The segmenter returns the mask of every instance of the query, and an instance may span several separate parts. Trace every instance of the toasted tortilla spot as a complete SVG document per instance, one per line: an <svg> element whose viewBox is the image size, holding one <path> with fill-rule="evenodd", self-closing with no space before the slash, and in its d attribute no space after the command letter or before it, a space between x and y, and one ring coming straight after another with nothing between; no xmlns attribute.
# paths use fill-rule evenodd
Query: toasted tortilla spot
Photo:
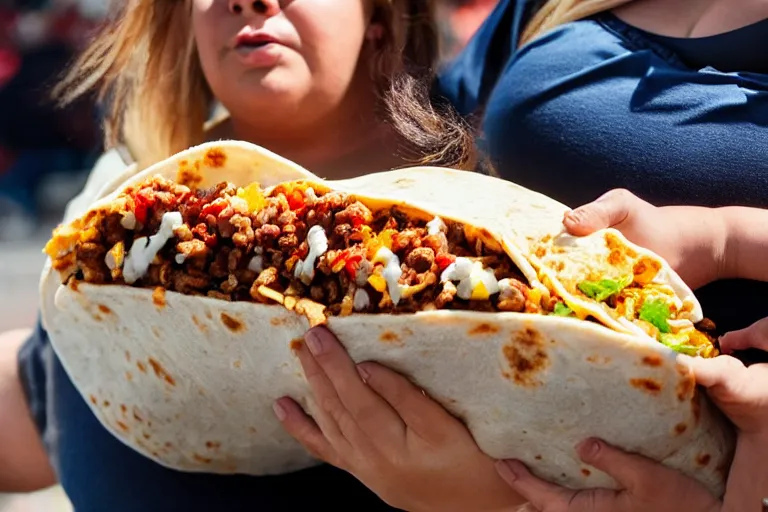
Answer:
<svg viewBox="0 0 768 512"><path fill-rule="evenodd" d="M79 291L79 288L78 281L74 278L70 280L69 287L72 291L77 292Z"/></svg>
<svg viewBox="0 0 768 512"><path fill-rule="evenodd" d="M130 428L126 424L121 421L117 421L116 423L119 428L125 432L129 432L130 430Z"/></svg>
<svg viewBox="0 0 768 512"><path fill-rule="evenodd" d="M206 448L211 449L216 449L220 448L221 444L220 442L214 441L208 441L204 444L206 444Z"/></svg>
<svg viewBox="0 0 768 512"><path fill-rule="evenodd" d="M140 372L141 371L143 373L147 373L146 365L142 362L141 361L137 361L136 365Z"/></svg>
<svg viewBox="0 0 768 512"><path fill-rule="evenodd" d="M589 477L591 475L591 471L590 470L586 468L582 468L581 471L581 472L585 477Z"/></svg>
<svg viewBox="0 0 768 512"><path fill-rule="evenodd" d="M176 180L179 184L187 186L191 188L197 188L202 181L202 176L200 172L200 165L198 161L195 161L191 167L185 159L179 163Z"/></svg>
<svg viewBox="0 0 768 512"><path fill-rule="evenodd" d="M654 367L658 367L662 365L662 358L657 355L647 355L649 356L644 356L642 360L642 364L647 366Z"/></svg>
<svg viewBox="0 0 768 512"><path fill-rule="evenodd" d="M90 395L90 400L93 405L96 405L98 402L97 398L93 395Z"/></svg>
<svg viewBox="0 0 768 512"><path fill-rule="evenodd" d="M683 374L681 379L678 383L676 388L678 400L682 402L686 400L691 398L694 394L695 388L695 380L694 376L688 373Z"/></svg>
<svg viewBox="0 0 768 512"><path fill-rule="evenodd" d="M127 412L127 406L125 404L121 404L120 407L122 413L124 416Z"/></svg>
<svg viewBox="0 0 768 512"><path fill-rule="evenodd" d="M112 311L108 306L101 304L99 304L98 307L99 310L103 313L108 315L112 313Z"/></svg>
<svg viewBox="0 0 768 512"><path fill-rule="evenodd" d="M96 322L100 322L103 321L103 317L97 314L93 316L93 317Z"/></svg>
<svg viewBox="0 0 768 512"><path fill-rule="evenodd" d="M678 423L675 427L675 434L678 435L682 435L687 429L687 424L682 422Z"/></svg>
<svg viewBox="0 0 768 512"><path fill-rule="evenodd" d="M406 188L416 182L415 181L415 180L411 178L399 178L399 179L395 181L395 184L401 187L402 187Z"/></svg>
<svg viewBox="0 0 768 512"><path fill-rule="evenodd" d="M151 438L151 434L147 433L148 432L143 432L142 435L145 440L149 440Z"/></svg>
<svg viewBox="0 0 768 512"><path fill-rule="evenodd" d="M488 323L481 323L469 330L467 335L471 336L489 334L497 333L499 331L499 327L496 325Z"/></svg>
<svg viewBox="0 0 768 512"><path fill-rule="evenodd" d="M411 336L415 333L412 330L406 327L402 329L402 331L403 335L407 337L407 336Z"/></svg>
<svg viewBox="0 0 768 512"><path fill-rule="evenodd" d="M298 352L301 349L304 342L303 338L298 338L291 340L291 341L289 345L290 349L294 352Z"/></svg>
<svg viewBox="0 0 768 512"><path fill-rule="evenodd" d="M511 372L504 372L504 376L518 385L526 387L537 387L542 383L536 376L550 365L550 361L544 349L545 344L540 334L531 327L527 328L514 334L510 342L503 347L503 354L510 367Z"/></svg>
<svg viewBox="0 0 768 512"><path fill-rule="evenodd" d="M168 441L169 442L165 442L164 447L169 449L173 448L174 444Z"/></svg>
<svg viewBox="0 0 768 512"><path fill-rule="evenodd" d="M129 362L131 361L131 356L130 351L126 350L125 353L126 360Z"/></svg>
<svg viewBox="0 0 768 512"><path fill-rule="evenodd" d="M233 367L237 369L241 368L242 364L243 363L239 360L235 360L233 363Z"/></svg>
<svg viewBox="0 0 768 512"><path fill-rule="evenodd" d="M270 319L270 324L273 326L277 327L283 325L287 323L287 319L283 317L274 317Z"/></svg>
<svg viewBox="0 0 768 512"><path fill-rule="evenodd" d="M630 378L630 384L634 387L650 394L654 395L658 395L662 388L662 384L654 379L646 378Z"/></svg>
<svg viewBox="0 0 768 512"><path fill-rule="evenodd" d="M212 460L211 458L204 457L196 453L193 453L193 458L194 460L203 464L209 464L213 461Z"/></svg>
<svg viewBox="0 0 768 512"><path fill-rule="evenodd" d="M110 401L106 400L104 400L103 403L103 407L107 408L110 407L111 403Z"/></svg>
<svg viewBox="0 0 768 512"><path fill-rule="evenodd" d="M159 308L165 307L166 303L165 295L166 291L163 287L156 287L153 292L152 296L152 300L155 305Z"/></svg>
<svg viewBox="0 0 768 512"><path fill-rule="evenodd" d="M536 455L534 458L537 460L542 460L542 456L540 455Z"/></svg>
<svg viewBox="0 0 768 512"><path fill-rule="evenodd" d="M130 382L133 380L133 375L130 371L126 371L125 374L126 380Z"/></svg>
<svg viewBox="0 0 768 512"><path fill-rule="evenodd" d="M218 168L222 168L226 165L227 157L225 153L222 149L218 148L210 148L206 153L204 159L204 163L207 167Z"/></svg>
<svg viewBox="0 0 768 512"><path fill-rule="evenodd" d="M251 426L250 428L249 426L249 433L254 434L258 433L256 428Z"/></svg>
<svg viewBox="0 0 768 512"><path fill-rule="evenodd" d="M199 320L199 319L196 315L192 315L192 319L193 323L197 326L200 331L204 333L207 332L207 326Z"/></svg>
<svg viewBox="0 0 768 512"><path fill-rule="evenodd" d="M704 454L699 454L696 458L696 462L699 466L703 467L708 465L711 460L711 455L706 453L702 453Z"/></svg>
<svg viewBox="0 0 768 512"><path fill-rule="evenodd" d="M154 372L157 377L163 380L172 386L176 385L174 378L168 373L158 361L152 358L149 358L148 361Z"/></svg>
<svg viewBox="0 0 768 512"><path fill-rule="evenodd" d="M697 425L700 419L701 411L701 403L698 396L695 394L691 401L691 409L694 417L695 423L696 421Z"/></svg>
<svg viewBox="0 0 768 512"><path fill-rule="evenodd" d="M239 320L231 316L226 313L222 312L220 315L222 323L232 332L237 332L243 329L244 327L243 323Z"/></svg>
<svg viewBox="0 0 768 512"><path fill-rule="evenodd" d="M608 364L612 361L611 357L594 354L586 357L586 361L595 364Z"/></svg>
<svg viewBox="0 0 768 512"><path fill-rule="evenodd" d="M152 326L151 330L155 338L160 339L161 337L161 333L160 329L156 326Z"/></svg>
<svg viewBox="0 0 768 512"><path fill-rule="evenodd" d="M398 343L401 341L400 340L399 336L395 333L391 331L386 331L381 334L379 340L385 343Z"/></svg>

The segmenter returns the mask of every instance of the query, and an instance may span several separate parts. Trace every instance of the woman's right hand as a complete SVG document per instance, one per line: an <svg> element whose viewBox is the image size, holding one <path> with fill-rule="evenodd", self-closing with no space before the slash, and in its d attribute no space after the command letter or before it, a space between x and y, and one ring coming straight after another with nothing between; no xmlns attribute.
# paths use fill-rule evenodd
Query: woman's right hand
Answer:
<svg viewBox="0 0 768 512"><path fill-rule="evenodd" d="M566 229L572 235L585 236L604 228L613 228L618 230L632 242L651 250L663 257L691 288L695 289L717 279L723 263L726 236L725 229L716 209L682 206L656 207L624 189L616 189L608 192L596 200L566 213L563 222Z"/></svg>

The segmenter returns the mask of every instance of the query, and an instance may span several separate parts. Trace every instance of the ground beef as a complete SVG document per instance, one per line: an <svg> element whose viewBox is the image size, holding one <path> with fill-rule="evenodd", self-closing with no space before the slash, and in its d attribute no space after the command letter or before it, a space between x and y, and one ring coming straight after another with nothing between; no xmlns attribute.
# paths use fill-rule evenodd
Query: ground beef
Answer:
<svg viewBox="0 0 768 512"><path fill-rule="evenodd" d="M76 248L76 261L83 279L96 283L121 282L120 267L110 273L104 259L108 249L122 241L128 252L135 238L156 235L166 211L179 211L185 224L174 231L175 239L161 251L147 273L134 286L161 287L182 293L231 300L252 300L269 303L272 292L307 298L326 305L330 314L350 314L356 289L363 289L370 299L369 312L407 312L446 308L495 311L519 311L525 308L527 286L522 283L522 277L506 255L494 253L479 242L467 243L463 226L449 221L446 232L429 235L424 220L413 220L397 207L374 212L351 195L334 192L306 196L303 190L281 185L276 188L256 213L249 213L245 199L234 200L238 190L229 184L220 184L207 190L194 190L156 178L130 192L124 204L136 217L135 229L126 229L122 223L124 212L111 212L101 218L94 236L79 243ZM458 298L455 283L439 283L441 273L457 256L481 257L483 265L494 269L497 279L512 278L516 283L512 290L484 301L466 301ZM366 244L386 243L401 261L401 285L420 287L395 305L381 284L382 267L369 261L376 251ZM310 226L321 225L326 231L330 248L316 260L314 279L307 286L296 276L295 267L306 259L309 252L307 237Z"/></svg>

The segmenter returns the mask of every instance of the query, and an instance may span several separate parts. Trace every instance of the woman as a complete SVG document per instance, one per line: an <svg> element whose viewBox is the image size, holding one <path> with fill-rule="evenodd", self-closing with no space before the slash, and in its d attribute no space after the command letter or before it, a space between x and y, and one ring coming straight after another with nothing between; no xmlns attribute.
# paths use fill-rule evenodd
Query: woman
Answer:
<svg viewBox="0 0 768 512"><path fill-rule="evenodd" d="M102 96L110 101L106 132L111 145L124 144L139 163L127 168L114 165L114 152L97 165L83 194L68 207L68 218L83 210L101 188L120 181L140 168L207 139L232 138L254 141L328 178L341 178L422 162L473 170L475 164L472 138L461 120L449 108L430 99L428 91L438 53L429 0L262 0L134 0L123 3L105 30L95 40L59 90L64 100L74 99L100 78ZM41 326L19 354L20 376L16 377L15 346L8 340L0 367L0 407L0 490L25 490L50 484L54 480L23 403L19 379L59 480L78 511L229 510L299 510L326 505L336 509L387 510L391 509L344 471L327 466L278 477L218 476L172 472L131 451L105 431L97 422L68 379ZM476 504L491 510L522 501L495 472L494 462L466 441L457 455L462 462L459 466L452 457L415 459L408 468L415 477L438 474L451 492L425 496L417 488L403 506L438 498L464 511ZM226 120L203 129L216 98L231 114ZM470 441L465 428L441 410L444 422L452 422L453 434ZM459 471L468 471L475 477L460 484Z"/></svg>
<svg viewBox="0 0 768 512"><path fill-rule="evenodd" d="M552 0L548 2L502 0L479 34L439 82L463 115L485 106L483 125L488 152L502 176L576 207L612 188L626 187L657 204L679 204L768 206L768 161L764 158L768 145L768 70L762 49L768 35L768 5L764 2L691 2L683 0ZM746 327L768 315L765 301L752 299L766 296L768 284L732 279L709 283L720 275L691 276L705 310L723 332ZM316 429L294 404L285 399L289 429L306 444L328 454L327 458L357 474L374 490L393 487L391 475L378 476L357 455L371 446L335 442ZM324 373L331 386L318 386L316 395L349 393L346 399L364 391L353 386L355 374L324 369L343 367L342 362L326 363L328 354L316 361L305 353L303 361L308 369ZM610 468L615 471L627 466L640 473L632 458L618 456ZM656 470L655 486L681 483L668 473ZM687 258L671 262L685 274ZM324 345L335 346L333 338L321 330ZM335 411L331 400L328 414L345 415L343 406ZM733 297L743 298L734 308ZM431 423L439 431L436 417Z"/></svg>

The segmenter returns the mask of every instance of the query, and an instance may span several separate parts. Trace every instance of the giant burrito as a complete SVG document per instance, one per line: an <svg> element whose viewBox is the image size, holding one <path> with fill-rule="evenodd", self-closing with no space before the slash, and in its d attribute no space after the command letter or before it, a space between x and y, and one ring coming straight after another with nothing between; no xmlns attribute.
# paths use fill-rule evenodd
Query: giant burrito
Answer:
<svg viewBox="0 0 768 512"><path fill-rule="evenodd" d="M716 343L693 294L662 259L609 229L578 240L562 233L564 205L516 185L482 175L438 168L401 169L342 181L326 181L262 148L239 142L218 142L189 149L128 179L58 227L45 250L50 257L41 281L42 319L61 362L100 422L122 442L161 464L180 470L218 473L277 474L318 464L281 427L270 410L273 400L290 394L311 413L315 407L292 347L310 325L327 324L356 361L375 360L405 374L466 424L481 448L493 458L519 457L541 476L571 487L617 486L609 476L580 462L573 446L587 436L597 436L686 472L720 495L734 446L730 427L696 387L690 370L675 360L677 351L706 358L717 355Z"/></svg>

